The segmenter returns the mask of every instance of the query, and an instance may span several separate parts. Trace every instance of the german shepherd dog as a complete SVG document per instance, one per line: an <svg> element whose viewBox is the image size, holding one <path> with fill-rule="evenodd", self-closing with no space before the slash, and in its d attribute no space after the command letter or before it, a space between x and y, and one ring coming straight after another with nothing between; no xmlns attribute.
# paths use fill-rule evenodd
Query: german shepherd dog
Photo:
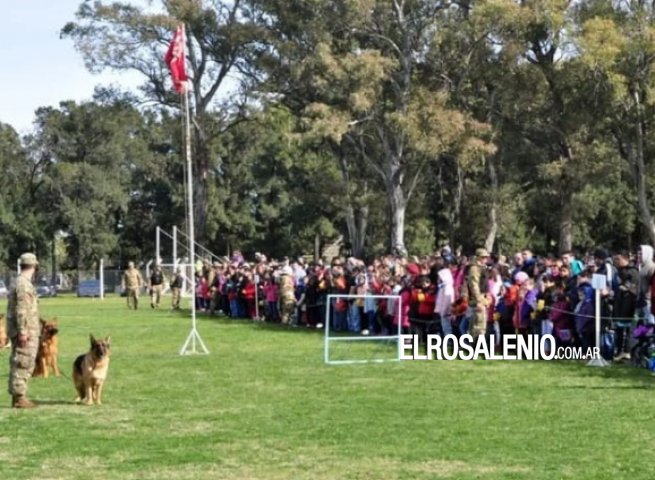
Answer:
<svg viewBox="0 0 655 480"><path fill-rule="evenodd" d="M96 340L93 335L90 335L90 350L85 354L78 356L75 361L73 367L73 379L77 394L76 403L82 402L88 405L95 404L100 405L103 385L107 375L109 363L111 338L109 336L104 339Z"/></svg>
<svg viewBox="0 0 655 480"><path fill-rule="evenodd" d="M9 338L8 340L6 329L6 322L4 314L0 314L0 349L4 348L8 348L10 345Z"/></svg>
<svg viewBox="0 0 655 480"><path fill-rule="evenodd" d="M58 366L57 355L58 357L58 322L56 317L48 321L40 318L41 328L41 336L36 358L36 364L32 376L35 377L42 377L47 378L49 374L49 370L52 369L54 376L61 376Z"/></svg>

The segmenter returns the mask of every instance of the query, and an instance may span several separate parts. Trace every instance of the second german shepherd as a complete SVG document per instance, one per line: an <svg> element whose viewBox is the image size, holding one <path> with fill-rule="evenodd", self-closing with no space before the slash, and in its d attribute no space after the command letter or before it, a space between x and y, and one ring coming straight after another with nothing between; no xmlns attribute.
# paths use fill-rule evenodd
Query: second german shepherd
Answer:
<svg viewBox="0 0 655 480"><path fill-rule="evenodd" d="M58 355L58 326L57 317L47 321L40 318L41 328L41 336L37 353L35 369L32 376L37 377L42 376L47 378L51 367L55 376L61 375L58 365L57 357Z"/></svg>
<svg viewBox="0 0 655 480"><path fill-rule="evenodd" d="M109 336L104 339L96 340L93 335L90 335L90 350L85 354L78 356L75 361L73 367L73 379L77 394L76 402L83 402L88 405L94 403L100 406L103 386L108 371L110 352L110 344L111 340Z"/></svg>

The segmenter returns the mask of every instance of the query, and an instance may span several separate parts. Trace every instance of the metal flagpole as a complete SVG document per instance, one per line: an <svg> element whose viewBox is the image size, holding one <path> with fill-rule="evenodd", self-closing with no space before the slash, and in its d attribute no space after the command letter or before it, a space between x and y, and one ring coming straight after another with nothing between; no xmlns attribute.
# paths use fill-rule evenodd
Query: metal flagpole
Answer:
<svg viewBox="0 0 655 480"><path fill-rule="evenodd" d="M192 294L191 299L192 329L180 351L180 355L193 354L208 354L209 352L199 334L196 327L196 307L195 296L196 292L195 279L195 238L194 225L192 167L191 154L189 94L187 87L183 93L185 110L186 126L186 150L187 172L188 214L188 229L190 262L192 270L190 276L191 290ZM196 347L198 343L200 347L199 351Z"/></svg>
<svg viewBox="0 0 655 480"><path fill-rule="evenodd" d="M173 229L173 262L174 270L177 270L177 228L174 224Z"/></svg>

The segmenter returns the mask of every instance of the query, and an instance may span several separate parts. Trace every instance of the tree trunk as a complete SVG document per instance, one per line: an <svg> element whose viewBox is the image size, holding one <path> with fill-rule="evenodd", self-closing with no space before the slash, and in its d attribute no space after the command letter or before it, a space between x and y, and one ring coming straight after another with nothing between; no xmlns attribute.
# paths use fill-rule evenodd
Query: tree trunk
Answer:
<svg viewBox="0 0 655 480"><path fill-rule="evenodd" d="M402 254L406 253L404 237L404 231L406 207L406 199L401 185L396 184L388 186L391 212L391 229L390 244L392 251L397 251Z"/></svg>
<svg viewBox="0 0 655 480"><path fill-rule="evenodd" d="M642 223L646 229L652 243L655 244L655 221L650 210L647 193L645 166L644 157L644 136L643 123L641 114L642 108L640 101L639 92L635 90L633 95L637 109L638 114L636 134L637 132L636 153L635 161L636 165L636 176L639 216Z"/></svg>
<svg viewBox="0 0 655 480"><path fill-rule="evenodd" d="M193 158L193 176L192 181L193 185L194 219L195 241L201 244L206 241L207 229L206 231L208 206L209 201L208 196L208 168L210 155L205 142L196 135L195 148L195 155Z"/></svg>
<svg viewBox="0 0 655 480"><path fill-rule="evenodd" d="M357 238L358 242L355 244L353 244L353 254L356 258L361 259L364 253L368 221L369 210L368 206L362 206L359 210L359 214L357 224Z"/></svg>
<svg viewBox="0 0 655 480"><path fill-rule="evenodd" d="M569 193L562 193L560 208L560 220L559 229L560 233L559 240L559 251L562 253L572 250L572 230L573 220L572 211L573 213L572 204L572 195Z"/></svg>
<svg viewBox="0 0 655 480"><path fill-rule="evenodd" d="M314 242L314 262L318 262L319 261L321 257L320 253L320 234L316 232Z"/></svg>
<svg viewBox="0 0 655 480"><path fill-rule="evenodd" d="M493 157L488 159L489 173L491 182L491 200L490 215L489 222L490 220L489 230L485 240L485 249L490 252L492 251L495 243L498 228L497 215L497 205L498 181Z"/></svg>
<svg viewBox="0 0 655 480"><path fill-rule="evenodd" d="M348 205L346 208L346 222L352 251L352 255L356 258L362 258L366 236L366 232L368 223L368 218L369 210L367 206L362 206L356 211L352 205Z"/></svg>
<svg viewBox="0 0 655 480"><path fill-rule="evenodd" d="M460 223L461 215L461 208L464 190L464 175L458 161L456 166L457 184L454 197L453 210L450 229L450 244L454 249L458 239L456 239Z"/></svg>

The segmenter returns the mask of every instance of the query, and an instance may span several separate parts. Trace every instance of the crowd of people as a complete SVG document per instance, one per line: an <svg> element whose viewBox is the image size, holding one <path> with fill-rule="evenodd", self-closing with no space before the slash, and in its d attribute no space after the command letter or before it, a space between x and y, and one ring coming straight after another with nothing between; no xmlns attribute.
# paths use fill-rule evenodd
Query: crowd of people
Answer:
<svg viewBox="0 0 655 480"><path fill-rule="evenodd" d="M591 347L595 344L595 321L596 309L592 279L594 275L602 276L601 303L602 328L615 334L609 356L617 360L630 358L631 330L653 332L651 327L655 322L651 308L655 284L655 266L652 247L643 245L637 255L624 252L613 255L601 248L579 257L572 252L539 257L525 249L510 258L490 254L484 249L477 249L475 256L457 255L447 246L432 255L419 257L387 255L366 262L352 257L309 263L302 259L269 260L265 255L257 254L252 262L247 262L239 252L218 262L206 261L196 267L196 306L211 315L225 315L321 329L328 320L332 330L363 335L383 335L397 331L399 324L402 332L419 334L424 338L428 333L485 335L494 334L498 342L507 334L552 334L559 346ZM333 295L329 311L331 315L326 319L327 303L329 294ZM396 295L400 298L376 298L375 295Z"/></svg>

